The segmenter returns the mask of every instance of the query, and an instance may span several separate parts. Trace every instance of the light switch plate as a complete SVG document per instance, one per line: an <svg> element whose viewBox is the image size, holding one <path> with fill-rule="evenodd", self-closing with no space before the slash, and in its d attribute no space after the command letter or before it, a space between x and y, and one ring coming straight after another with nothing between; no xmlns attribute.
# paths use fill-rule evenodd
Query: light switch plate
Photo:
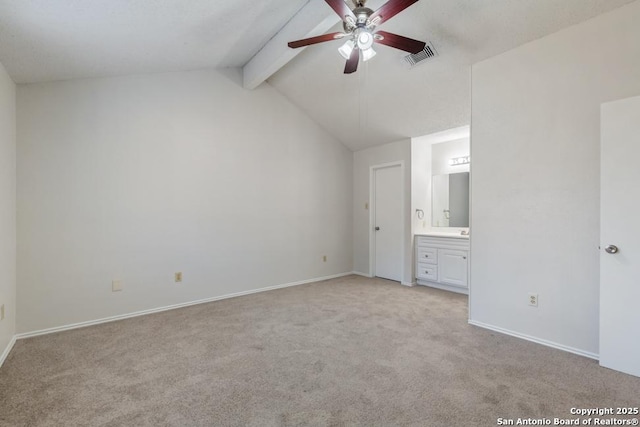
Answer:
<svg viewBox="0 0 640 427"><path fill-rule="evenodd" d="M122 291L123 288L121 280L113 280L112 283L112 290L113 292Z"/></svg>

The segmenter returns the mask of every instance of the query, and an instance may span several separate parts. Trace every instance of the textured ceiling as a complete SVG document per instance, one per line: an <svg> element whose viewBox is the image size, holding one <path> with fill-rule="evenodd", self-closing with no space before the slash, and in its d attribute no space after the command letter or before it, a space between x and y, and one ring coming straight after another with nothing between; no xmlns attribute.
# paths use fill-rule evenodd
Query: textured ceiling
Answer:
<svg viewBox="0 0 640 427"><path fill-rule="evenodd" d="M343 75L344 61L337 51L341 41L330 42L309 47L268 80L274 86L294 103L304 110L322 126L353 150L377 145L407 137L414 137L469 124L471 105L471 64L631 2L625 0L422 0L380 27L380 29L433 43L440 56L409 69L402 60L406 53L384 46L375 47L379 55L360 67L359 71L352 75Z"/></svg>
<svg viewBox="0 0 640 427"><path fill-rule="evenodd" d="M310 0L35 0L0 0L0 60L16 83L21 83L152 72L172 71L219 67L241 67Z"/></svg>
<svg viewBox="0 0 640 427"><path fill-rule="evenodd" d="M309 47L270 78L269 82L328 131L353 150L470 124L471 64L628 3L633 0L421 0L379 28L433 43L441 56L410 69L403 62L404 53L385 46L377 46L378 55L352 75L343 75L344 61L337 52L339 41ZM22 83L141 73L243 66L307 3L319 0L0 0L0 61L17 83ZM369 4L375 9L384 0L370 0ZM307 33L319 23L309 22Z"/></svg>

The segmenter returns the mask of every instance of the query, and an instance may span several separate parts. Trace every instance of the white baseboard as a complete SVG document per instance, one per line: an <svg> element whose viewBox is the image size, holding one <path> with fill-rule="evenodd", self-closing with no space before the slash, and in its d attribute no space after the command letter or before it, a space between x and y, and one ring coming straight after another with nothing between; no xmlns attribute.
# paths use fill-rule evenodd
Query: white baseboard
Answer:
<svg viewBox="0 0 640 427"><path fill-rule="evenodd" d="M501 333L550 347L592 359L599 360L599 355L595 353L590 352L550 341L520 333L499 327L472 320L467 321L469 324Z"/></svg>
<svg viewBox="0 0 640 427"><path fill-rule="evenodd" d="M369 278L371 278L374 277L367 273L363 273L358 271L352 271L351 274L352 274Z"/></svg>
<svg viewBox="0 0 640 427"><path fill-rule="evenodd" d="M0 356L0 367L1 367L8 356L14 345L16 341L16 335L14 335L7 346L4 350Z"/></svg>
<svg viewBox="0 0 640 427"><path fill-rule="evenodd" d="M257 293L322 281L347 276L355 273L351 272L337 274L294 282L251 290L234 293L182 303L120 315L71 324L23 333L17 334L13 339L22 339L69 330L105 323L161 312L205 303L237 297Z"/></svg>
<svg viewBox="0 0 640 427"><path fill-rule="evenodd" d="M413 287L416 286L416 282L401 282L401 285L409 287Z"/></svg>

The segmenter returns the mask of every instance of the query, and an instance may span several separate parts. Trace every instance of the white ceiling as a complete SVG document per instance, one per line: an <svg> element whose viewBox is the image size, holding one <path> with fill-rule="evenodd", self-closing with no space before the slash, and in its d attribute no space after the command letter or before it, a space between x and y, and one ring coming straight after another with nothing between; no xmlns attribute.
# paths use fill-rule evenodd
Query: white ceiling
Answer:
<svg viewBox="0 0 640 427"><path fill-rule="evenodd" d="M323 33L337 18L322 0L0 0L0 61L17 83L22 83L153 72L229 67L270 68L257 82L276 72L268 81L332 134L353 150L469 124L470 118L470 65L476 62L630 2L624 0L422 0L380 27L384 30L433 43L441 56L410 69L403 62L404 53L385 46L377 46L378 55L352 75L343 75L344 61L337 52L339 41L308 47L294 59L280 38L302 38ZM369 0L370 6L375 9L384 0ZM271 40L273 45L256 55Z"/></svg>
<svg viewBox="0 0 640 427"><path fill-rule="evenodd" d="M250 60L309 0L31 0L0 0L0 60L16 83L22 83L153 72L188 70L205 68L240 67Z"/></svg>

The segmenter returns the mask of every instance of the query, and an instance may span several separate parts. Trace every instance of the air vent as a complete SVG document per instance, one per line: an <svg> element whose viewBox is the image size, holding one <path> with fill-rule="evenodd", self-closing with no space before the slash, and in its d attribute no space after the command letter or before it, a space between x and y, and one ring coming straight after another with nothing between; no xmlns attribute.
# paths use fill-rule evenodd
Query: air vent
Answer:
<svg viewBox="0 0 640 427"><path fill-rule="evenodd" d="M431 43L429 42L422 51L418 52L419 53L409 55L404 58L407 63L412 67L413 67L425 61L433 58L439 55Z"/></svg>

